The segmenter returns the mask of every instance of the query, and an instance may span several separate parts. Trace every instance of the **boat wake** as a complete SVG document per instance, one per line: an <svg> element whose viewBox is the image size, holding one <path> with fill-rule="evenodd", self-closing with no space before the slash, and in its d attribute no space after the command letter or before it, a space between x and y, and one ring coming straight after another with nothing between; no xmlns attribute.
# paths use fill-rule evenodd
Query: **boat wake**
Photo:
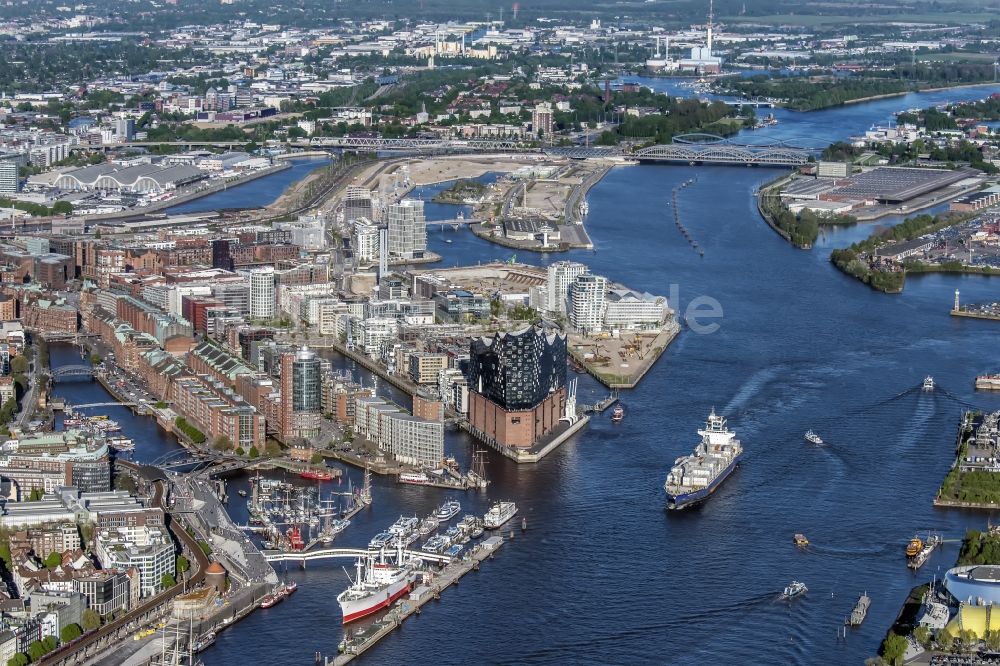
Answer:
<svg viewBox="0 0 1000 666"><path fill-rule="evenodd" d="M848 414L862 414L887 405L897 401L907 396L921 392L921 386L915 386L901 392L899 394L864 407L849 411Z"/></svg>
<svg viewBox="0 0 1000 666"><path fill-rule="evenodd" d="M940 393L953 402L966 408L984 411L991 411L981 406L971 403L957 396L938 386L935 389L935 393Z"/></svg>
<svg viewBox="0 0 1000 666"><path fill-rule="evenodd" d="M880 546L866 547L842 547L811 544L801 550L804 552L826 557L853 557L866 556L877 557L877 556L898 554L901 546L897 543L887 543Z"/></svg>

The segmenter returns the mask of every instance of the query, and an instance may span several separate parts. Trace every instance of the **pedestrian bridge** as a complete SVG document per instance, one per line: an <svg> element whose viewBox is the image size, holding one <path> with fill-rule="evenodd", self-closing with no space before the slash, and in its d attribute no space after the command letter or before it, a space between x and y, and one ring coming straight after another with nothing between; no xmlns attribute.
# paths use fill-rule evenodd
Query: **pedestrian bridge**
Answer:
<svg viewBox="0 0 1000 666"><path fill-rule="evenodd" d="M262 553L268 562L295 562L304 563L308 561L330 559L356 559L378 554L378 550L342 548L328 548L305 552L303 551L288 552L276 550L263 550ZM402 551L410 557L445 564L450 563L453 559L448 555L433 554L411 550Z"/></svg>

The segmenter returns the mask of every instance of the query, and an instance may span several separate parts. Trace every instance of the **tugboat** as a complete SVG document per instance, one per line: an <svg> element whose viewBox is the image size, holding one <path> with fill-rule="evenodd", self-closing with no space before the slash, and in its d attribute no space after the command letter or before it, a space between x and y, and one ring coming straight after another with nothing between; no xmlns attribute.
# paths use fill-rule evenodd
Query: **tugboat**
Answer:
<svg viewBox="0 0 1000 666"><path fill-rule="evenodd" d="M924 549L924 545L922 541L919 537L915 537L906 545L905 553L908 558L913 558L918 556Z"/></svg>
<svg viewBox="0 0 1000 666"><path fill-rule="evenodd" d="M792 581L789 585L784 588L781 598L784 599L791 599L801 595L808 591L808 589L804 583L796 581Z"/></svg>
<svg viewBox="0 0 1000 666"><path fill-rule="evenodd" d="M616 405L612 411L611 420L614 423L618 423L622 421L624 417L624 408L620 405Z"/></svg>
<svg viewBox="0 0 1000 666"><path fill-rule="evenodd" d="M816 445L823 445L824 442L820 436L813 431L811 429L805 433L804 438L809 442Z"/></svg>
<svg viewBox="0 0 1000 666"><path fill-rule="evenodd" d="M935 387L935 383L932 376L928 375L923 381L922 386L923 391L933 391Z"/></svg>

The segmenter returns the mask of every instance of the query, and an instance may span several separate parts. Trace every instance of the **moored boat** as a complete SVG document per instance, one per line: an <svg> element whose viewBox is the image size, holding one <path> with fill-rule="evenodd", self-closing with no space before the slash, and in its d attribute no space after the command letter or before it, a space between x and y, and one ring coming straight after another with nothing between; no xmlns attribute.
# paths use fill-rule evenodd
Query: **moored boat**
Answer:
<svg viewBox="0 0 1000 666"><path fill-rule="evenodd" d="M429 535L438 528L439 524L438 520L432 517L428 517L421 522L419 529L419 535L425 537Z"/></svg>
<svg viewBox="0 0 1000 666"><path fill-rule="evenodd" d="M906 545L905 553L908 558L912 558L918 556L924 549L923 541L919 537L915 537Z"/></svg>
<svg viewBox="0 0 1000 666"><path fill-rule="evenodd" d="M1000 373L996 374L991 374L981 375L976 378L975 387L978 390L1000 390Z"/></svg>
<svg viewBox="0 0 1000 666"><path fill-rule="evenodd" d="M432 481L428 475L422 472L420 473L401 473L397 478L398 483L403 483L417 485L428 485L432 483Z"/></svg>
<svg viewBox="0 0 1000 666"><path fill-rule="evenodd" d="M620 423L623 419L625 414L624 409L621 405L617 405L612 409L611 421L615 423Z"/></svg>
<svg viewBox="0 0 1000 666"><path fill-rule="evenodd" d="M329 481L334 478L333 474L328 471L316 468L311 468L301 471L299 474L301 478L312 480Z"/></svg>
<svg viewBox="0 0 1000 666"><path fill-rule="evenodd" d="M405 560L403 552L399 548L394 562L387 559L384 554L378 555L371 554L357 561L357 577L349 588L337 596L337 600L341 608L344 625L385 608L410 591L416 575L410 563Z"/></svg>
<svg viewBox="0 0 1000 666"><path fill-rule="evenodd" d="M440 522L449 520L461 512L461 505L459 501L455 500L448 500L434 512L433 517Z"/></svg>

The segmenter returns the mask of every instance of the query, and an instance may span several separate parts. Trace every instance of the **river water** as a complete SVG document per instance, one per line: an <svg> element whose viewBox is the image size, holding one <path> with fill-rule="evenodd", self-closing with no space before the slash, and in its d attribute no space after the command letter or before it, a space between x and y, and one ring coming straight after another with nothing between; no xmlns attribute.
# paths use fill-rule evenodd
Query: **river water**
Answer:
<svg viewBox="0 0 1000 666"><path fill-rule="evenodd" d="M290 185L304 178L314 170L330 163L330 159L319 157L290 159L291 167L273 175L264 177L200 198L168 208L163 211L168 214L196 213L223 209L264 207L276 200Z"/></svg>
<svg viewBox="0 0 1000 666"><path fill-rule="evenodd" d="M986 514L934 509L930 502L952 459L957 419L967 405L1000 410L1000 397L974 393L973 376L1000 367L1000 327L993 322L954 319L947 315L956 287L967 301L996 299L1000 282L983 277L931 275L909 278L903 295L882 295L841 274L828 262L829 248L869 234L871 225L829 232L813 251L795 250L767 227L756 214L751 191L778 173L760 168L645 166L617 167L590 193L587 226L596 250L544 256L518 252L518 259L530 263L572 258L633 288L667 295L675 284L682 312L699 295L716 299L724 313L714 334L683 333L637 388L623 394L628 417L616 426L605 415L537 465L520 466L490 453L488 493L462 495L463 509L482 513L492 499L513 498L530 522L499 554L362 658L377 664L551 664L860 663L874 652L911 586L952 565L958 544L950 541L916 576L906 568L902 547L917 531L936 530L952 540L987 522ZM342 634L335 596L348 584L340 563L318 563L282 573L301 585L294 598L225 630L203 657L208 666L254 663L308 663L316 651L333 654ZM704 418L712 406L726 416L746 447L746 462L705 505L677 514L664 511L663 479L674 459L691 451ZM888 120L892 110L983 96L995 88L925 94L804 114L778 111L781 124L765 132L828 142ZM358 516L336 545L361 545L401 514L425 515L448 495L444 490L396 486L379 478L373 507ZM510 256L508 251L451 228L430 233L430 244L448 266ZM94 408L117 419L138 442L137 458L152 461L177 447L149 421L124 413L124 408ZM667 204L670 188L694 175L698 180L679 194L682 221L706 253L700 257L674 227ZM835 638L844 618L864 589L874 599L864 626ZM104 391L89 382L65 382L56 391L74 403L97 402ZM776 599L791 579L807 582L809 594L791 604ZM448 433L449 452L466 461L472 444L461 433ZM814 428L829 444L819 449L802 441L805 430ZM805 532L813 544L803 552L791 545L792 533ZM581 403L601 391L585 376L581 383ZM930 394L917 388L925 375L933 375L939 388ZM54 364L74 361L67 348L55 348ZM434 208L431 215L452 218L454 209ZM234 518L245 520L245 509L233 506ZM380 391L405 403L381 384Z"/></svg>

